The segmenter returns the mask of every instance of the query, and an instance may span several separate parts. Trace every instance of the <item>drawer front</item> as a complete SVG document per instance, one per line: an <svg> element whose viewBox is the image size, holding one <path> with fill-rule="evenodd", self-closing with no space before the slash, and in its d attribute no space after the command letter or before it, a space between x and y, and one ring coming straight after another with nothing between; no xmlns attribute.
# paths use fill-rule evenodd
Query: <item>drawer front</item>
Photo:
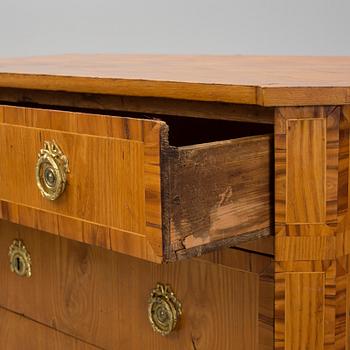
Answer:
<svg viewBox="0 0 350 350"><path fill-rule="evenodd" d="M155 264L81 243L68 240L0 220L0 273L2 277L2 286L0 290L0 305L102 349L159 350L207 349L228 350L234 349L265 350L272 349L273 321L273 279L272 258L229 249L206 257L207 260L192 259L164 265ZM165 337L153 331L148 318L148 308L151 291L156 287L157 283L169 284L182 305L182 314L175 330ZM21 277L10 271L8 260L8 248L15 238L22 240L31 256L32 277Z"/></svg>
<svg viewBox="0 0 350 350"><path fill-rule="evenodd" d="M160 132L165 123L157 121L91 115L4 106L0 108L0 195L1 205L0 216L8 220L76 240L101 246L153 261L160 261L162 257L160 166ZM69 172L67 176L67 185L62 195L54 201L43 198L37 186L35 172L39 151L44 147L44 142L54 140L68 159Z"/></svg>
<svg viewBox="0 0 350 350"><path fill-rule="evenodd" d="M0 339L2 349L11 350L63 350L97 350L98 348L80 341L72 337L58 332L53 329L19 315L11 312L5 309L0 308Z"/></svg>

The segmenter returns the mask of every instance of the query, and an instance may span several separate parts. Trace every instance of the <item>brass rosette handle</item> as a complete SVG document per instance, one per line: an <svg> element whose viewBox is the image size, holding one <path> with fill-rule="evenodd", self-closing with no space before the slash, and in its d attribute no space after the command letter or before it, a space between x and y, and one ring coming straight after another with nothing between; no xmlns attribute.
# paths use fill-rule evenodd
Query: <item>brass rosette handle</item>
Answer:
<svg viewBox="0 0 350 350"><path fill-rule="evenodd" d="M179 319L182 313L182 305L177 299L174 293L169 286L158 283L156 288L152 291L149 303L148 313L149 319L154 330L164 336L168 335L175 329Z"/></svg>
<svg viewBox="0 0 350 350"><path fill-rule="evenodd" d="M44 147L40 150L35 170L37 185L43 197L50 200L55 200L61 196L65 189L67 180L67 175L69 171L68 160L56 142L54 141L44 141Z"/></svg>
<svg viewBox="0 0 350 350"><path fill-rule="evenodd" d="M14 240L9 249L10 267L11 271L22 277L31 277L32 273L31 257L24 244L21 240Z"/></svg>

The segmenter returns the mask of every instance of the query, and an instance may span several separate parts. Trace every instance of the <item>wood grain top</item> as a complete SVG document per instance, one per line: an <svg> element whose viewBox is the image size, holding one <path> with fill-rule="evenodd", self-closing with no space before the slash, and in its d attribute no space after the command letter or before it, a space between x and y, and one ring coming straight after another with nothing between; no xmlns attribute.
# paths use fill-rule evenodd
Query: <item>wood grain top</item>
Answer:
<svg viewBox="0 0 350 350"><path fill-rule="evenodd" d="M69 55L6 59L0 60L0 87L5 87L73 92L136 96L163 97L190 100L227 102L231 103L256 104L265 106L304 105L350 104L350 57L287 57L277 56L273 57L261 56L198 56L134 55L98 54L100 55Z"/></svg>

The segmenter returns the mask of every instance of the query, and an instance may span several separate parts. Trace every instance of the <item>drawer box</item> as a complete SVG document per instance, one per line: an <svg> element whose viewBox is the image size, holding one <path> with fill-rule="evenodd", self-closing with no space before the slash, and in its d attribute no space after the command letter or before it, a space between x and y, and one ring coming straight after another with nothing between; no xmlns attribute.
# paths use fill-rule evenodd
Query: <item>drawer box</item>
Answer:
<svg viewBox="0 0 350 350"><path fill-rule="evenodd" d="M271 136L254 136L190 145L170 145L168 140L169 130L166 121L151 119L141 119L18 107L2 106L0 110L0 218L82 242L103 247L144 259L157 262L167 261L200 254L218 247L245 241L269 234L272 214L271 167ZM38 189L35 176L35 168L38 161L38 154L45 142L54 140L68 159L70 171L67 176L67 183L64 193L54 201L44 198Z"/></svg>
<svg viewBox="0 0 350 350"><path fill-rule="evenodd" d="M0 273L2 280L0 291L0 306L101 349L156 350L210 349L227 350L234 348L238 350L251 349L270 350L273 346L273 311L274 295L273 256L255 254L233 249L227 249L208 254L204 258L189 259L168 264L159 265L89 245L55 236L0 220ZM151 292L158 283L169 284L182 306L182 314L175 330L165 337L154 332L148 319L148 307ZM31 257L31 278L21 277L10 271L8 250L14 239L22 239ZM26 350L38 350L29 346Z"/></svg>

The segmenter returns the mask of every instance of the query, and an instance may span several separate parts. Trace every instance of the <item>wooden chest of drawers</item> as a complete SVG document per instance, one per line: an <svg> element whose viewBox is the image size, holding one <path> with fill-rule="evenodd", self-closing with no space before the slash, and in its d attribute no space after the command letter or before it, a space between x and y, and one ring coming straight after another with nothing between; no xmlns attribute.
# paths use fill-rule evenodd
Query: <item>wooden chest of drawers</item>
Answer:
<svg viewBox="0 0 350 350"><path fill-rule="evenodd" d="M348 349L350 345L347 329L349 325L349 260L348 217L350 60L345 58L190 57L107 55L67 56L0 61L0 349L83 349L173 350L290 349Z"/></svg>

